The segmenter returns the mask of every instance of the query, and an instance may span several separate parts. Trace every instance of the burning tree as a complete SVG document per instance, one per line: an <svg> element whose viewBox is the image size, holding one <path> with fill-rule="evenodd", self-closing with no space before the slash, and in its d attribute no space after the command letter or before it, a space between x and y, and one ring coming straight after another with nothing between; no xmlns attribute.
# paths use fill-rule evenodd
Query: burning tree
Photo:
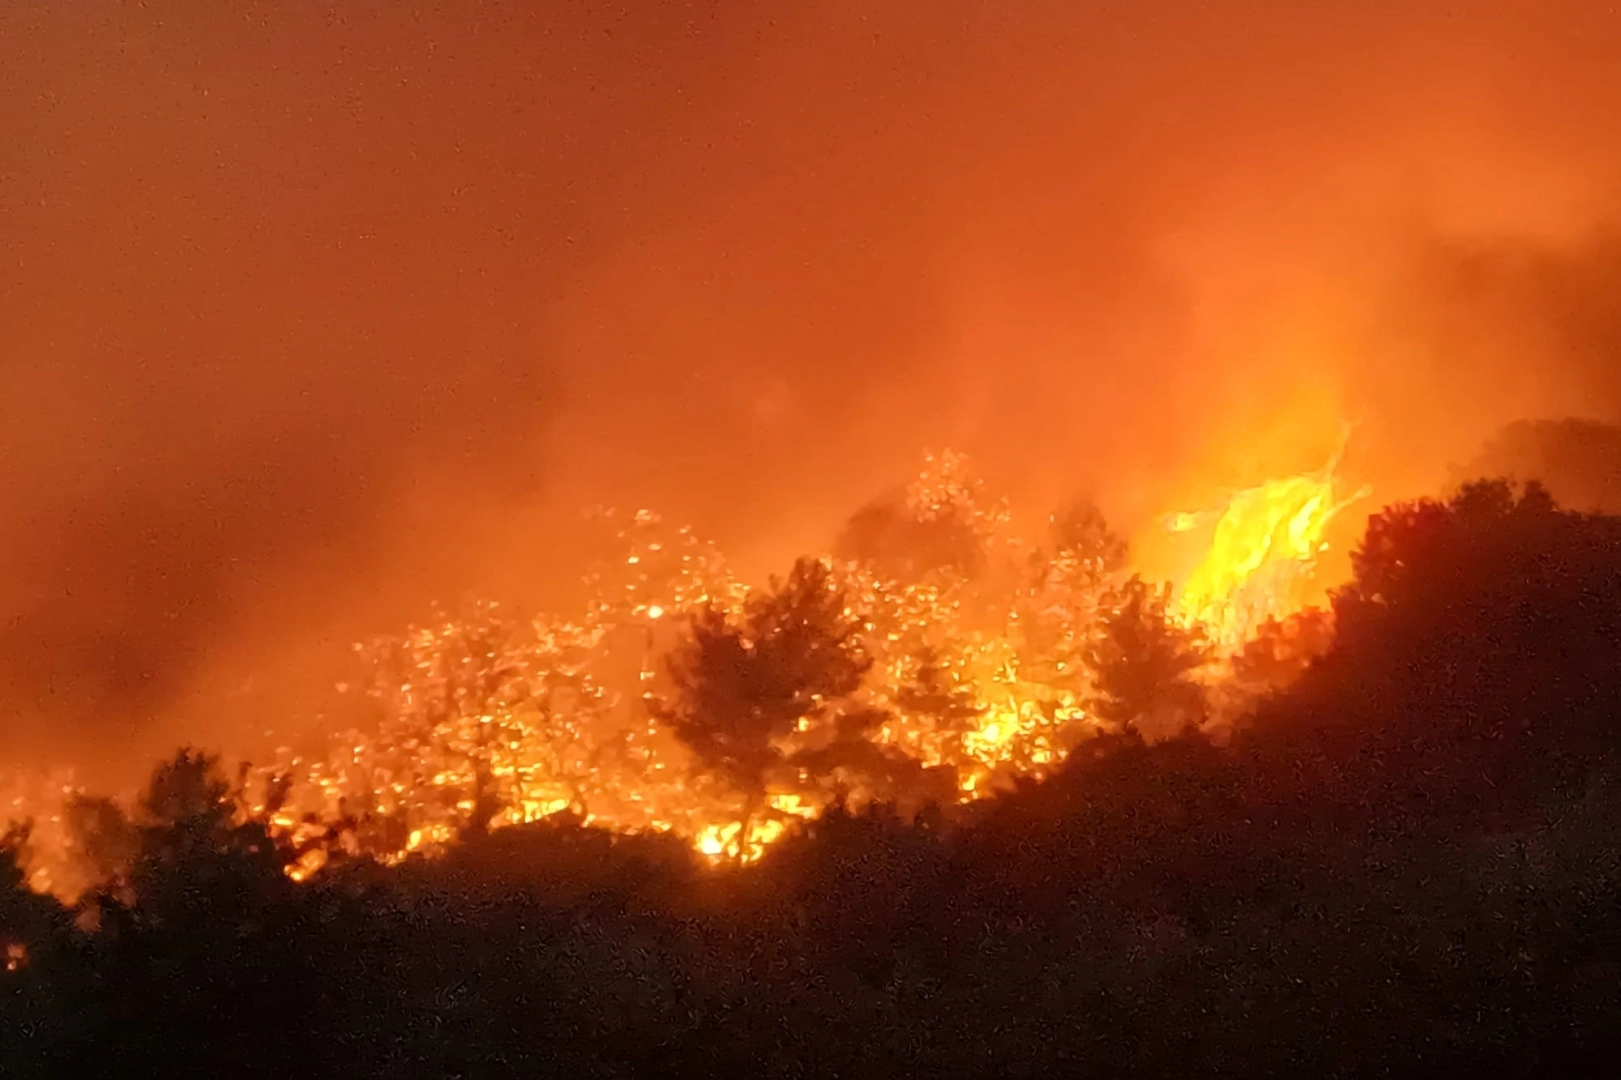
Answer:
<svg viewBox="0 0 1621 1080"><path fill-rule="evenodd" d="M654 715L691 751L701 769L741 798L740 850L747 850L754 821L766 805L770 780L786 762L783 742L827 715L834 702L855 692L870 664L857 641L858 625L848 613L843 594L834 586L825 563L801 559L785 582L774 582L770 592L749 598L737 616L708 605L693 616L690 632L667 660L673 690L667 699L653 702Z"/></svg>
<svg viewBox="0 0 1621 1080"><path fill-rule="evenodd" d="M904 491L863 508L849 520L834 549L839 558L862 564L881 578L908 583L937 579L965 580L975 578L986 569L988 539L1006 520L1005 506L987 503L982 482L973 474L964 455L951 451L925 454L921 472Z"/></svg>
<svg viewBox="0 0 1621 1080"><path fill-rule="evenodd" d="M1092 677L1091 655L1098 639L1109 591L1117 581L1126 560L1126 545L1110 528L1100 510L1090 502L1079 502L1050 519L1050 549L1035 551L1030 557L1028 583L1017 598L1010 630L1017 642L1022 679L1035 688L1045 710L1055 722L1076 710L1089 691Z"/></svg>
<svg viewBox="0 0 1621 1080"><path fill-rule="evenodd" d="M927 728L925 738L933 741L924 748L928 757L955 768L962 768L964 755L963 736L976 728L985 708L977 699L972 688L964 683L932 647L925 646L919 653L910 679L900 687L896 695L897 703L907 716L919 718Z"/></svg>
<svg viewBox="0 0 1621 1080"><path fill-rule="evenodd" d="M1046 770L1090 724L1084 708L1090 685L1089 650L1096 633L1104 596L1122 566L1126 549L1095 506L1083 501L1052 517L1047 542L1032 546L1009 532L1006 501L990 498L959 454L927 455L921 475L889 510L891 528L857 558L837 568L863 624L863 643L876 672L863 691L867 704L890 715L872 730L872 741L904 751L929 767L955 768L961 797L987 792L987 784L1013 773ZM943 691L958 699L947 705Z"/></svg>
<svg viewBox="0 0 1621 1080"><path fill-rule="evenodd" d="M430 626L413 627L400 637L384 640L365 650L373 661L369 694L383 706L373 778L387 789L378 809L413 819L425 810L427 821L461 821L474 831L482 831L524 778L498 766L512 751L521 749L528 735L519 719L520 711L535 699L531 680L537 646L530 629L492 602L470 603L460 618L443 616ZM408 793L424 807L401 805L398 795Z"/></svg>

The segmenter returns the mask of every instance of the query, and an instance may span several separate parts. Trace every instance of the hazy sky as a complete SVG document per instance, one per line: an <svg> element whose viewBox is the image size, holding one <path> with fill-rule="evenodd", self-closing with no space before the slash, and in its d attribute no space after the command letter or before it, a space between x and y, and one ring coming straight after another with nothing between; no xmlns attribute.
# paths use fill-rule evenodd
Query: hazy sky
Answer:
<svg viewBox="0 0 1621 1080"><path fill-rule="evenodd" d="M1608 2L1173 2L914 0L867 3L588 3L8 0L0 10L0 700L31 742L188 730L250 672L272 698L357 634L385 627L464 587L538 600L574 567L573 512L584 503L654 504L698 521L759 566L819 543L859 501L905 476L923 446L956 443L1031 504L1090 489L1128 525L1237 483L1322 463L1345 420L1359 425L1354 461L1387 498L1423 490L1499 423L1527 414L1615 415L1621 403L1621 248L1609 228L1621 206L1621 17Z"/></svg>

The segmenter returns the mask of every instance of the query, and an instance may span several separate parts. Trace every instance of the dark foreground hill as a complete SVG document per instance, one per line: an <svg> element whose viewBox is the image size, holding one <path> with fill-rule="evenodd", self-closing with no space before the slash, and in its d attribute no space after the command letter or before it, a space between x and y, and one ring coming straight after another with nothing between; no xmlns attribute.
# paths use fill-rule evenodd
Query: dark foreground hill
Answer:
<svg viewBox="0 0 1621 1080"><path fill-rule="evenodd" d="M744 871L713 871L674 840L616 836L557 821L470 838L444 860L389 869L358 865L299 887L281 874L282 851L255 824L233 825L196 759L181 757L154 781L164 805L116 881L78 913L0 879L0 926L14 970L0 972L0 1072L9 1076L720 1076L1565 1077L1621 1075L1621 734L1621 519L1558 512L1540 492L1481 485L1447 503L1395 507L1373 521L1353 581L1336 599L1333 646L1220 746L1197 734L1149 745L1129 734L1087 743L1058 774L956 815L833 810Z"/></svg>

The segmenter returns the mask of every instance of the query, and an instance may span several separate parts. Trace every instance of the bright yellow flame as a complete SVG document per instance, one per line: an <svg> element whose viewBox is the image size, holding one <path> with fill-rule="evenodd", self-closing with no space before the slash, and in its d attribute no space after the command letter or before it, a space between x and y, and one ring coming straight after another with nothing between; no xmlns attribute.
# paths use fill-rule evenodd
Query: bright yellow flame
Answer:
<svg viewBox="0 0 1621 1080"><path fill-rule="evenodd" d="M726 843L722 836L722 826L712 825L705 827L696 839L695 847L701 854L711 858L718 858L725 853Z"/></svg>
<svg viewBox="0 0 1621 1080"><path fill-rule="evenodd" d="M1207 551L1178 591L1177 611L1185 621L1200 626L1219 648L1237 648L1261 624L1272 618L1283 618L1304 606L1305 591L1320 553L1327 547L1324 536L1330 522L1355 498L1336 502L1331 468L1316 474L1304 474L1271 480L1233 495L1217 519ZM1177 515L1177 523L1190 515Z"/></svg>

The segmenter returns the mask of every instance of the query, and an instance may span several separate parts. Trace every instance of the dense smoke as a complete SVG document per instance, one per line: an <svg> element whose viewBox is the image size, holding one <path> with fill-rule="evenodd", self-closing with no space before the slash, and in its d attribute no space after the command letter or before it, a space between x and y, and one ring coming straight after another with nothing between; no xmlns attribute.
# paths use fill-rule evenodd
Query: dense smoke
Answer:
<svg viewBox="0 0 1621 1080"><path fill-rule="evenodd" d="M135 6L18 1L0 10L0 342L0 558L0 698L21 732L11 744L59 751L93 734L106 753L315 706L346 643L465 589L535 601L574 576L582 504L654 505L701 522L758 570L827 539L850 510L907 475L922 445L961 445L1020 500L1041 507L1087 489L1128 529L1225 488L1320 465L1353 423L1352 465L1383 500L1432 487L1501 424L1526 415L1618 414L1615 195L1616 13L1598 2L1472 5L1225 3L1194 8L968 0L841 5L326 5L178 0Z"/></svg>

